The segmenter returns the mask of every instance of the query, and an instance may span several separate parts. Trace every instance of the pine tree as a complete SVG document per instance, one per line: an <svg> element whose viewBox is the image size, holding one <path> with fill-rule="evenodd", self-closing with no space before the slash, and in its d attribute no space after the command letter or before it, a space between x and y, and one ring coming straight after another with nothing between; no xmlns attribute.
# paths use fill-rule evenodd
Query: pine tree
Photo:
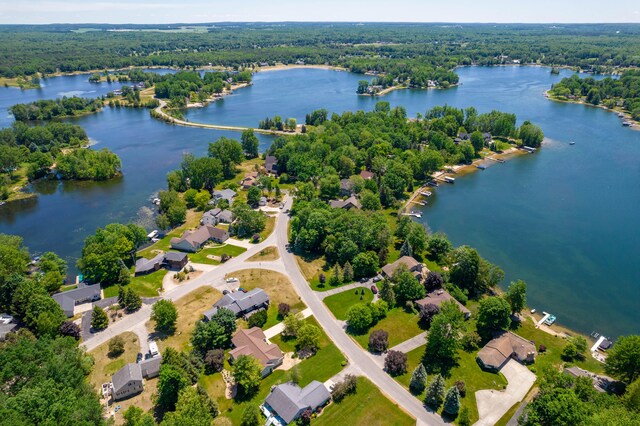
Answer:
<svg viewBox="0 0 640 426"><path fill-rule="evenodd" d="M414 370L412 374L410 384L409 386L411 391L415 394L421 394L425 389L427 381L427 373L424 366L421 362Z"/></svg>
<svg viewBox="0 0 640 426"><path fill-rule="evenodd" d="M386 302L389 307L394 307L396 303L395 293L389 281L387 280L383 280L380 285L380 298Z"/></svg>
<svg viewBox="0 0 640 426"><path fill-rule="evenodd" d="M350 263L348 261L344 264L343 271L343 283L349 283L353 281L354 276L353 269Z"/></svg>
<svg viewBox="0 0 640 426"><path fill-rule="evenodd" d="M401 256L408 256L412 257L413 255L413 251L411 245L408 240L405 240L401 248L400 253Z"/></svg>
<svg viewBox="0 0 640 426"><path fill-rule="evenodd" d="M452 386L446 393L443 410L447 413L451 415L457 415L460 409L460 397L459 392L456 386Z"/></svg>
<svg viewBox="0 0 640 426"><path fill-rule="evenodd" d="M425 399L425 403L436 411L442 404L443 400L445 396L445 383L443 377L439 374L435 376L434 380L428 387Z"/></svg>
<svg viewBox="0 0 640 426"><path fill-rule="evenodd" d="M102 308L97 305L95 305L93 309L91 323L91 327L96 330L101 330L107 328L109 323L108 317L106 313Z"/></svg>
<svg viewBox="0 0 640 426"><path fill-rule="evenodd" d="M342 282L343 274L339 264L337 262L333 268L333 272L329 279L329 285L334 286L340 285Z"/></svg>

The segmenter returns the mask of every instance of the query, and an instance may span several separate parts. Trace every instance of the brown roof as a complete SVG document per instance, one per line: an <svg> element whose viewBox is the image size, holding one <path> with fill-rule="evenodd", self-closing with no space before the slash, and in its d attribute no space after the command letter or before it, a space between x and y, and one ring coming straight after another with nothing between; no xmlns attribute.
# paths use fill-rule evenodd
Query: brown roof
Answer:
<svg viewBox="0 0 640 426"><path fill-rule="evenodd" d="M331 200L329 203L332 208L340 208L344 209L355 208L360 209L361 205L359 201L355 196L351 196L345 200Z"/></svg>
<svg viewBox="0 0 640 426"><path fill-rule="evenodd" d="M364 179L371 179L375 177L375 173L366 170L362 170L359 175Z"/></svg>
<svg viewBox="0 0 640 426"><path fill-rule="evenodd" d="M415 302L421 306L424 306L428 304L432 304L439 307L445 301L451 300L455 302L458 306L460 310L465 316L466 319L472 314L467 308L454 298L446 291L443 289L437 289L429 292L425 298L423 298Z"/></svg>
<svg viewBox="0 0 640 426"><path fill-rule="evenodd" d="M417 260L410 256L403 256L391 264L385 265L382 269L382 271L386 276L391 277L397 268L401 265L406 265L409 271L413 272L418 269L420 264Z"/></svg>
<svg viewBox="0 0 640 426"><path fill-rule="evenodd" d="M529 341L513 333L507 331L501 334L487 343L478 353L478 358L486 368L498 369L511 357L521 362L532 361L536 354L535 345Z"/></svg>
<svg viewBox="0 0 640 426"><path fill-rule="evenodd" d="M230 351L230 356L234 359L241 355L251 355L261 362L262 366L266 366L274 361L282 358L283 354L279 347L275 344L270 344L266 342L266 338L262 330L256 326L250 329L241 329L233 336L232 341L235 348Z"/></svg>
<svg viewBox="0 0 640 426"><path fill-rule="evenodd" d="M198 248L211 238L223 239L227 231L210 225L203 225L193 231L185 231L181 238L173 238L170 240L171 244L179 244L184 241L188 242L192 247Z"/></svg>

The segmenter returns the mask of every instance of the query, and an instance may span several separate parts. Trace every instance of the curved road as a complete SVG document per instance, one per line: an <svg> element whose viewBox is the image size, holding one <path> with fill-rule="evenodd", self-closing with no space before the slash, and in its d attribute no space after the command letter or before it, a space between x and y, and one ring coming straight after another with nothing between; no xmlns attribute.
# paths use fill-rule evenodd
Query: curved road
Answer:
<svg viewBox="0 0 640 426"><path fill-rule="evenodd" d="M362 375L368 378L390 399L415 418L418 425L444 425L445 423L439 415L430 411L417 399L378 366L371 355L364 350L349 337L318 296L311 288L301 272L294 256L287 249L289 216L283 212L291 208L292 200L289 196L283 210L278 213L275 230L265 241L250 248L242 254L191 281L181 285L162 295L164 299L176 300L198 288L207 285L215 287L224 285L224 276L237 270L256 268L268 269L287 275L297 292L329 337L347 358L351 366ZM89 351L118 334L135 329L148 320L151 312L151 305L145 305L137 312L128 316L105 330L94 335L82 344ZM278 260L267 262L244 262L250 257L256 254L265 247L276 245L281 256Z"/></svg>

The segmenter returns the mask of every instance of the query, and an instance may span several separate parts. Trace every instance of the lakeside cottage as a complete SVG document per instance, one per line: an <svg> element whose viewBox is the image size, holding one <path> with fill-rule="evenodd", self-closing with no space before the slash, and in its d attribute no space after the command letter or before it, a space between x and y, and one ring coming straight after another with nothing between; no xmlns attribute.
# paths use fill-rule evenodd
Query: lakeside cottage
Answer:
<svg viewBox="0 0 640 426"><path fill-rule="evenodd" d="M226 199L228 202L230 207L233 203L234 199L236 195L236 192L230 189L224 189L222 190L217 190L213 191L212 196L212 200L217 203L217 201L221 199Z"/></svg>
<svg viewBox="0 0 640 426"><path fill-rule="evenodd" d="M72 317L75 313L75 306L96 301L101 299L101 289L99 284L87 285L76 289L63 292L52 295L52 297L60 306L67 317Z"/></svg>
<svg viewBox="0 0 640 426"><path fill-rule="evenodd" d="M330 200L329 205L333 208L339 208L349 210L353 208L360 209L361 207L360 201L354 196L352 196L344 200Z"/></svg>
<svg viewBox="0 0 640 426"><path fill-rule="evenodd" d="M268 296L264 290L259 288L256 288L247 292L239 291L226 294L220 300L215 303L211 309L204 312L203 317L203 321L209 321L214 314L220 309L224 308L233 312L238 317L248 318L253 313L259 310L268 309L270 301Z"/></svg>
<svg viewBox="0 0 640 426"><path fill-rule="evenodd" d="M432 304L438 307L445 301L453 301L464 315L465 319L469 319L471 315L471 311L468 309L457 300L449 294L446 290L442 289L438 289L432 291L428 293L426 297L415 302L417 304L422 308L429 304Z"/></svg>
<svg viewBox="0 0 640 426"><path fill-rule="evenodd" d="M189 252L197 252L204 244L210 240L219 243L225 242L229 237L228 231L209 225L204 225L193 231L186 230L180 238L175 237L170 240L171 247L177 250Z"/></svg>
<svg viewBox="0 0 640 426"><path fill-rule="evenodd" d="M274 156L267 156L265 159L265 168L267 172L269 174L277 176L279 172L279 168L277 158Z"/></svg>
<svg viewBox="0 0 640 426"><path fill-rule="evenodd" d="M397 268L401 265L405 265L410 272L422 283L423 280L430 271L426 267L411 256L403 256L391 264L386 265L381 269L382 275L385 278L390 279Z"/></svg>
<svg viewBox="0 0 640 426"><path fill-rule="evenodd" d="M262 366L261 377L265 377L270 374L278 366L282 364L284 357L283 353L276 344L267 342L264 332L259 327L254 327L250 329L239 329L231 340L234 347L229 353L229 363L233 364L240 355L252 356L259 361Z"/></svg>
<svg viewBox="0 0 640 426"><path fill-rule="evenodd" d="M247 172L249 173L245 173L244 177L241 181L240 183L243 189L249 189L249 188L257 183L259 174L257 173L259 172Z"/></svg>
<svg viewBox="0 0 640 426"><path fill-rule="evenodd" d="M152 259L141 258L136 261L134 275L136 276L145 275L156 271L164 267L170 269L179 270L185 267L188 262L188 256L184 253L174 252L170 252L158 254Z"/></svg>
<svg viewBox="0 0 640 426"><path fill-rule="evenodd" d="M292 382L284 383L273 387L266 399L263 408L267 415L267 423L274 417L280 423L285 425L293 422L301 416L301 414L307 410L314 412L325 405L330 399L330 394L324 384L315 380L303 388Z"/></svg>
<svg viewBox="0 0 640 426"><path fill-rule="evenodd" d="M375 178L375 173L366 170L362 170L359 174L359 176L363 178L365 180L369 180Z"/></svg>
<svg viewBox="0 0 640 426"><path fill-rule="evenodd" d="M219 220L218 220L217 216L222 210L219 208L215 208L213 209L205 212L201 218L200 223L202 225L210 225L214 226L218 224Z"/></svg>
<svg viewBox="0 0 640 426"><path fill-rule="evenodd" d="M535 346L533 343L509 331L504 331L488 342L478 353L477 360L481 367L494 371L499 371L506 362L510 359L514 359L521 363L533 363L537 354Z"/></svg>

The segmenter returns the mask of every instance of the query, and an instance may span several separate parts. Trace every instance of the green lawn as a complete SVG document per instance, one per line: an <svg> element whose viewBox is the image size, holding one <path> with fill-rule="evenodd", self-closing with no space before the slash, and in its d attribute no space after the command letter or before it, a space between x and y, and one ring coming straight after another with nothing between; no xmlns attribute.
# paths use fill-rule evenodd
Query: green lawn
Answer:
<svg viewBox="0 0 640 426"><path fill-rule="evenodd" d="M205 248L197 252L198 253L190 254L189 257L190 261L195 263L220 264L220 262L214 260L207 257L208 255L219 256L226 254L232 257L238 256L246 251L245 247L241 247L230 244L225 244L209 248Z"/></svg>
<svg viewBox="0 0 640 426"><path fill-rule="evenodd" d="M358 303L367 303L373 301L373 294L371 290L367 288L358 288L342 292L328 297L323 300L326 305L338 320L346 320L349 309L354 305ZM364 295L361 294L364 289Z"/></svg>
<svg viewBox="0 0 640 426"><path fill-rule="evenodd" d="M339 403L332 403L323 410L322 414L312 421L312 425L364 425L368 426L387 425L415 425L416 421L385 397L370 381L363 377L357 378L357 393L347 396L344 400Z"/></svg>
<svg viewBox="0 0 640 426"><path fill-rule="evenodd" d="M258 405L262 403L270 391L272 386L289 381L292 377L292 371L276 370L270 375L263 379L259 391L248 401L237 402L224 398L224 386L220 373L209 376L202 376L200 382L207 390L212 399L217 400L220 410L220 416L228 417L234 425L240 425L243 412L248 405L253 404ZM313 380L324 382L336 374L342 369L345 358L337 348L329 339L323 331L320 342L320 348L316 354L310 358L304 360L295 367L299 380L298 384L303 387ZM290 341L280 347L285 352L293 342ZM281 344L280 336L276 336L271 342ZM309 317L306 321L317 325L315 319Z"/></svg>
<svg viewBox="0 0 640 426"><path fill-rule="evenodd" d="M419 314L409 313L403 309L397 307L389 310L387 317L380 321L364 334L351 336L364 348L368 348L369 335L373 330L380 329L387 331L389 335L389 346L390 348L411 338L419 334L423 331L418 325L419 319Z"/></svg>
<svg viewBox="0 0 640 426"><path fill-rule="evenodd" d="M132 277L130 282L126 287L133 289L135 293L142 297L158 297L158 289L160 289L162 285L162 280L167 273L171 273L164 269L161 269L150 274ZM104 298L118 296L118 285L112 285L104 288Z"/></svg>

